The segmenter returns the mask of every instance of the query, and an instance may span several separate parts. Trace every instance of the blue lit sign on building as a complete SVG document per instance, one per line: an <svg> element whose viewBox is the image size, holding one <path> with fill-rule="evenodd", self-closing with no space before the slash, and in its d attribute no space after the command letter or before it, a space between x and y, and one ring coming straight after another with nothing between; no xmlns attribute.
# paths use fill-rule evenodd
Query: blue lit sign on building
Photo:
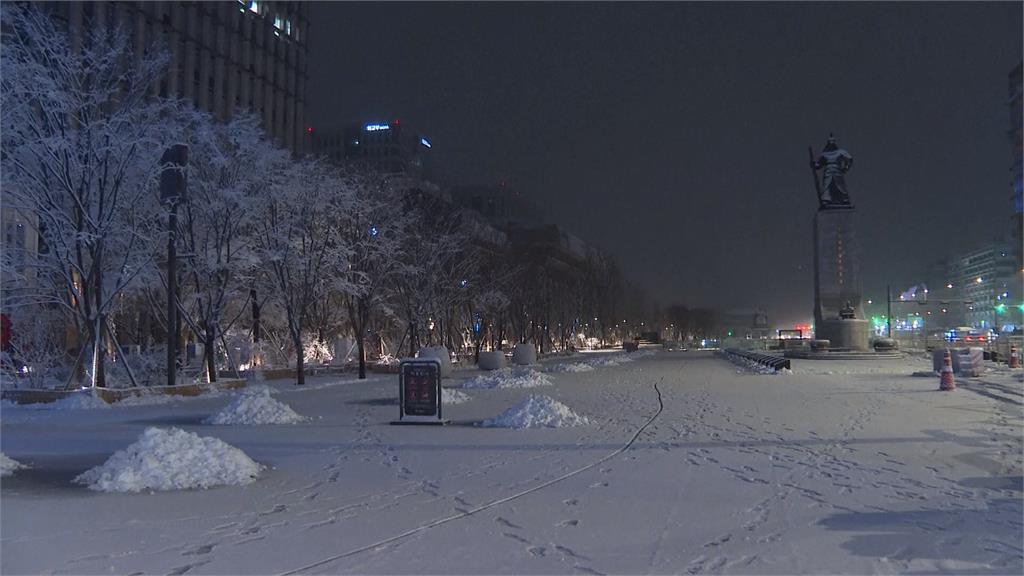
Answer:
<svg viewBox="0 0 1024 576"><path fill-rule="evenodd" d="M364 131L370 132L375 131L386 130L390 129L390 126L386 124L369 124L364 127Z"/></svg>

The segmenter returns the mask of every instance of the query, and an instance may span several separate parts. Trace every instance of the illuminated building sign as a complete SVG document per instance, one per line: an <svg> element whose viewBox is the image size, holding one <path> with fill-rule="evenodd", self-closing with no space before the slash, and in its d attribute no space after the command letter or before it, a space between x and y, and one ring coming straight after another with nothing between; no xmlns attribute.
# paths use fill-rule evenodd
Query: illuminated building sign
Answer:
<svg viewBox="0 0 1024 576"><path fill-rule="evenodd" d="M425 138L421 137L420 140L421 145L425 147L430 148L432 147L429 141Z"/></svg>
<svg viewBox="0 0 1024 576"><path fill-rule="evenodd" d="M386 130L390 129L390 126L386 124L369 124L364 127L364 131L370 132L377 131Z"/></svg>

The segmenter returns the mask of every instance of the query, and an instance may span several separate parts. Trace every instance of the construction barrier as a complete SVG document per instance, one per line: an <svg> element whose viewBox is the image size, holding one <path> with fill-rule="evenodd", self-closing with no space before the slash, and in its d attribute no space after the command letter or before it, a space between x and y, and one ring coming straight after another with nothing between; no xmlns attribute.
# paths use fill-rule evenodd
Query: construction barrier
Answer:
<svg viewBox="0 0 1024 576"><path fill-rule="evenodd" d="M724 350L724 353L730 356L741 358L755 363L761 366L767 367L777 371L781 369L790 369L790 359L782 357L764 354L752 351L731 348Z"/></svg>

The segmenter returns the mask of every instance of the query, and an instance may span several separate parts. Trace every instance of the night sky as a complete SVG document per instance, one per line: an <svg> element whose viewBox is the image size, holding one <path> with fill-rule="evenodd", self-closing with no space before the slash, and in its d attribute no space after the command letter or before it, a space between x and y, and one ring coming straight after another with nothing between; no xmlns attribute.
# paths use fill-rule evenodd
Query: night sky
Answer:
<svg viewBox="0 0 1024 576"><path fill-rule="evenodd" d="M773 325L812 320L812 219L818 204L806 157L809 143L819 152L831 130L856 161L846 179L858 214L866 298L883 298L886 282L904 288L921 279L928 261L1004 237L1010 226L1008 73L1022 57L1022 3L821 4L711 3L675 4L487 4L317 3L312 8L308 92L309 120L318 131L332 130L352 121L395 119L430 137L443 183L492 184L503 180L543 206L548 219L615 256L629 276L659 304L766 309Z"/></svg>

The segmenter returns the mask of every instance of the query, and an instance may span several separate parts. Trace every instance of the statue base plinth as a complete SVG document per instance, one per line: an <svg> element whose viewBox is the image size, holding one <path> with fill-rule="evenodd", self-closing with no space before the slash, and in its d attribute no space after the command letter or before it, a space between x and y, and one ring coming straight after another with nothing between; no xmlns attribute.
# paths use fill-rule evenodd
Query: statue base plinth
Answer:
<svg viewBox="0 0 1024 576"><path fill-rule="evenodd" d="M858 319L828 319L817 321L815 328L815 339L830 340L830 349L837 350L870 351L869 341L870 325L869 321Z"/></svg>

